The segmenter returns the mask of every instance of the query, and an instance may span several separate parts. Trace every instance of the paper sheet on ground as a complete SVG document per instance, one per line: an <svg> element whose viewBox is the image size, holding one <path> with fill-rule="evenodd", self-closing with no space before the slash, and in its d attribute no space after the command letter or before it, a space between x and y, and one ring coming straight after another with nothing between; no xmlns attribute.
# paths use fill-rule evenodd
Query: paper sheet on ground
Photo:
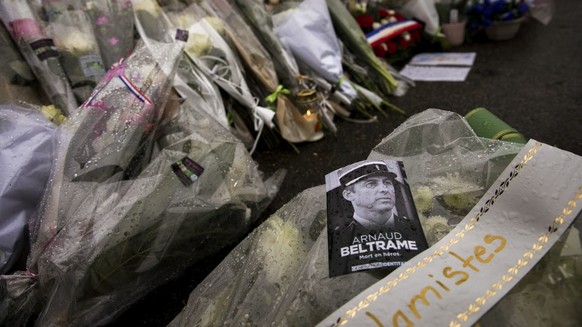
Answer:
<svg viewBox="0 0 582 327"><path fill-rule="evenodd" d="M415 81L451 81L456 82L465 80L471 68L469 67L446 67L424 66L408 65L399 73Z"/></svg>
<svg viewBox="0 0 582 327"><path fill-rule="evenodd" d="M476 57L476 53L422 53L415 56L399 73L415 81L464 81L467 77Z"/></svg>
<svg viewBox="0 0 582 327"><path fill-rule="evenodd" d="M476 57L476 53L472 52L465 53L421 53L413 57L409 64L414 65L437 66L472 66Z"/></svg>

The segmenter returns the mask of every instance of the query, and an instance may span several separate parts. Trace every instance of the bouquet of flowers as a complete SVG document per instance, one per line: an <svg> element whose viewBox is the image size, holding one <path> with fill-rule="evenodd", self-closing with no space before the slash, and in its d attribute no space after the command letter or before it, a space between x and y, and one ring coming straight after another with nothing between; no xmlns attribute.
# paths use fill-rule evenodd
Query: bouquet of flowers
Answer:
<svg viewBox="0 0 582 327"><path fill-rule="evenodd" d="M361 29L356 21L349 11L341 1L337 0L327 0L328 7L333 24L338 37L343 42L346 47L366 69L369 74L370 80L369 84L363 85L373 91L379 90L378 94L388 96L393 93L397 86L397 82L386 67L374 53ZM389 105L393 109L397 111L402 112L401 110Z"/></svg>
<svg viewBox="0 0 582 327"><path fill-rule="evenodd" d="M0 97L6 103L17 103L17 101L22 101L32 104L40 104L47 101L43 93L35 83L36 79L32 71L16 46L4 25L0 23L0 53L2 53L0 60Z"/></svg>
<svg viewBox="0 0 582 327"><path fill-rule="evenodd" d="M0 162L3 168L0 172L0 206L3 212L0 227L0 275L10 271L24 252L26 241L26 228L35 209L39 202L47 182L53 158L53 143L55 134L55 126L46 120L39 111L12 105L1 105L0 110Z"/></svg>
<svg viewBox="0 0 582 327"><path fill-rule="evenodd" d="M187 305L169 326L214 325L228 324L234 321L252 325L302 326L315 325L347 301L383 277L381 272L354 273L330 278L328 268L328 253L326 223L326 194L323 185L302 192L274 214L238 245L220 265L192 292ZM471 201L457 201L462 197L476 197L484 192L523 146L508 142L479 139L459 115L439 110L428 110L411 118L381 142L370 154L369 159L404 161L417 208L430 216L420 220L430 245L445 236L458 221L458 215L470 209ZM433 194L418 189L422 187L430 187ZM451 172L458 172L458 176L451 178ZM436 207L442 201L451 203Z"/></svg>
<svg viewBox="0 0 582 327"><path fill-rule="evenodd" d="M474 31L491 26L494 21L509 21L521 18L527 13L529 12L529 6L526 0L477 0L470 4L467 9L467 26L470 31Z"/></svg>
<svg viewBox="0 0 582 327"><path fill-rule="evenodd" d="M179 274L188 266L240 238L267 206L276 193L284 173L280 172L264 182L254 162L240 141L211 116L187 102L179 106L164 106L175 66L183 51L178 44L152 43L148 48L141 43L129 58L107 74L112 78L99 85L93 97L61 130L62 134L74 133L67 137L64 153L56 163L48 195L44 201L40 224L29 261L28 273L16 275L3 290L6 295L1 306L9 316L2 322L8 324L27 315L26 310L39 313L34 301L44 299L46 303L37 321L38 325L63 325L72 326L103 325L155 287ZM104 168L89 175L75 169L81 163L75 159L80 144L91 142L94 136L102 148L114 147L127 154L117 159L117 169L110 169L114 158L96 155L82 165ZM151 160L145 156L140 157L143 168L136 171L130 166L123 166L124 159L141 152L144 147L156 147ZM121 79L136 87L129 90ZM92 112L108 119L96 119ZM147 136L156 133L156 140ZM133 136L142 133L139 139Z"/></svg>
<svg viewBox="0 0 582 327"><path fill-rule="evenodd" d="M288 48L284 46L274 32L272 18L261 1L252 0L252 1L235 0L231 4L236 11L238 11L255 33L272 58L275 70L283 89L288 90L291 101L286 97L281 97L285 105L277 105L277 122L283 138L291 142L301 142L319 139L323 136L317 127L319 121L317 114L313 111L299 110L303 105L299 104L302 97L301 92L306 92L310 94L318 93L318 98L322 97L311 83L305 83L306 78L302 76L297 63Z"/></svg>
<svg viewBox="0 0 582 327"><path fill-rule="evenodd" d="M8 0L0 2L0 17L38 80L52 103L68 115L72 113L78 106L67 78L58 58L59 54L53 40L47 37L41 26L37 17L33 12L28 3L14 0Z"/></svg>
<svg viewBox="0 0 582 327"><path fill-rule="evenodd" d="M47 32L55 41L55 45L59 51L60 55L60 60L78 102L83 103L91 94L93 89L105 74L105 70L98 43L97 43L89 15L85 11L80 8L76 9L71 6L67 7L66 3L60 0L54 0L44 4L43 9L48 13L47 17L48 21Z"/></svg>
<svg viewBox="0 0 582 327"><path fill-rule="evenodd" d="M253 75L256 80L264 87L269 94L275 91L279 84L278 77L271 57L269 53L261 43L248 24L242 18L238 12L225 0L214 0L210 1L202 1L197 4L206 14L220 19L224 27L225 40L235 49L241 62L248 73Z"/></svg>
<svg viewBox="0 0 582 327"><path fill-rule="evenodd" d="M210 18L205 18L190 27L189 32L189 38L185 50L188 55L204 73L208 76L224 90L241 104L251 111L251 115L253 118L254 128L257 133L256 139L251 151L252 154L256 147L257 142L260 137L264 124L273 129L274 125L272 120L276 114L272 110L259 106L259 100L254 97L251 93L244 77L242 69L239 64L235 55L226 42L212 24L220 28L221 26L219 22Z"/></svg>
<svg viewBox="0 0 582 327"><path fill-rule="evenodd" d="M205 1L196 2L187 7L169 6L164 8L171 20L178 28L187 30L198 21L211 16L213 21L220 22L220 26L217 30L221 32L221 36L231 49L235 50L241 66L246 73L245 78L250 92L260 98L265 98L265 102L276 105L277 111L288 110L290 103L282 92L277 92L278 86L278 78L269 55L250 28L233 9L228 2L219 0ZM232 122L233 132L247 144L249 149L253 147L255 140L250 130L254 124L252 116L243 108L243 110L231 108L240 105L225 98L227 110ZM264 143L271 147L279 142L278 130L270 129L261 135Z"/></svg>
<svg viewBox="0 0 582 327"><path fill-rule="evenodd" d="M305 0L295 7L281 12L273 16L273 21L275 26L274 31L281 40L292 52L295 57L337 88L339 95L339 100L349 106L357 95L356 91L346 79L343 72L341 51L325 2L321 0Z"/></svg>
<svg viewBox="0 0 582 327"><path fill-rule="evenodd" d="M129 55L134 50L134 19L131 0L92 0L85 2L86 11L90 15L95 37L99 46L104 65L107 69L117 61Z"/></svg>
<svg viewBox="0 0 582 327"><path fill-rule="evenodd" d="M212 115L226 127L229 124L227 119L223 101L218 89L214 83L196 67L187 55L183 54L180 59L177 72L173 82L174 87L183 99L199 106ZM177 17L171 22L169 18L156 1L148 0L134 1L134 8L135 24L138 32L146 45L157 42L167 43L184 42L189 38L187 31L190 26L191 22L185 19L186 15Z"/></svg>

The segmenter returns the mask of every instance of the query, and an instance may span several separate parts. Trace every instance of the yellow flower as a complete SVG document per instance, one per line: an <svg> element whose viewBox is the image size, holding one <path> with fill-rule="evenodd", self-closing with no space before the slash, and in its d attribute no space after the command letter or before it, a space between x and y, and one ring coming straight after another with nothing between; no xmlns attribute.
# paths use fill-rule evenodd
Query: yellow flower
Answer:
<svg viewBox="0 0 582 327"><path fill-rule="evenodd" d="M47 106L43 106L41 107L41 111L46 118L53 123L58 126L59 125L63 122L67 120L67 117L62 114L61 110L57 108L53 105L49 105Z"/></svg>

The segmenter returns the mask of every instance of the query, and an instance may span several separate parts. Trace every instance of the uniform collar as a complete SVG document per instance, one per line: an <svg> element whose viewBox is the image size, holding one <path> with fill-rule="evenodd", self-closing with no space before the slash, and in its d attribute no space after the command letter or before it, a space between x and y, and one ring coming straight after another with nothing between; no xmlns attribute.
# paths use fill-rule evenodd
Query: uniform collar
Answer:
<svg viewBox="0 0 582 327"><path fill-rule="evenodd" d="M361 217L354 213L353 218L356 222L365 227L372 228L393 228L395 224L396 218L396 211L394 207L391 212L391 215L389 219L383 224L378 224L370 220Z"/></svg>

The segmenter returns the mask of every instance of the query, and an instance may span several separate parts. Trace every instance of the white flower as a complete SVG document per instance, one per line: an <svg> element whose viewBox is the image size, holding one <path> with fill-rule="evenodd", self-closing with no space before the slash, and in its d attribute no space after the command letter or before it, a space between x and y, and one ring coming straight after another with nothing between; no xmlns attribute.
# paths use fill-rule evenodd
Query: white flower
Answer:
<svg viewBox="0 0 582 327"><path fill-rule="evenodd" d="M82 53L91 51L95 45L92 41L92 37L87 35L79 30L75 30L70 32L63 38L57 38L57 46L68 51L72 53Z"/></svg>
<svg viewBox="0 0 582 327"><path fill-rule="evenodd" d="M222 21L218 18L209 16L204 19L221 35L224 35L225 33L225 27Z"/></svg>
<svg viewBox="0 0 582 327"><path fill-rule="evenodd" d="M423 225L423 230L427 239L429 246L433 245L448 234L453 228L450 225L449 227L447 218L440 216L432 216L427 219Z"/></svg>
<svg viewBox="0 0 582 327"><path fill-rule="evenodd" d="M209 35L200 33L190 33L188 39L187 43L185 47L186 51L187 52L194 55L194 57L200 57L209 53L213 46L212 41Z"/></svg>
<svg viewBox="0 0 582 327"><path fill-rule="evenodd" d="M154 16L158 16L160 13L160 9L158 5L155 1L149 0L143 0L139 1L133 1L133 4L134 10L139 11L144 11L149 13Z"/></svg>
<svg viewBox="0 0 582 327"><path fill-rule="evenodd" d="M430 187L426 186L421 186L414 189L412 193L413 193L413 200L415 204L416 208L418 212L426 212L430 210L432 206L434 195Z"/></svg>
<svg viewBox="0 0 582 327"><path fill-rule="evenodd" d="M291 276L304 259L306 252L299 232L294 226L275 215L266 221L266 229L262 230L259 235L258 248L264 259L264 267L267 279L273 284L277 283L280 284L287 275Z"/></svg>
<svg viewBox="0 0 582 327"><path fill-rule="evenodd" d="M435 185L432 187L434 192L438 195L442 195L442 199L447 206L453 209L462 210L468 210L472 208L477 201L476 195L481 195L482 188L477 185L462 178L458 172L453 173L447 173L445 176L434 179Z"/></svg>

